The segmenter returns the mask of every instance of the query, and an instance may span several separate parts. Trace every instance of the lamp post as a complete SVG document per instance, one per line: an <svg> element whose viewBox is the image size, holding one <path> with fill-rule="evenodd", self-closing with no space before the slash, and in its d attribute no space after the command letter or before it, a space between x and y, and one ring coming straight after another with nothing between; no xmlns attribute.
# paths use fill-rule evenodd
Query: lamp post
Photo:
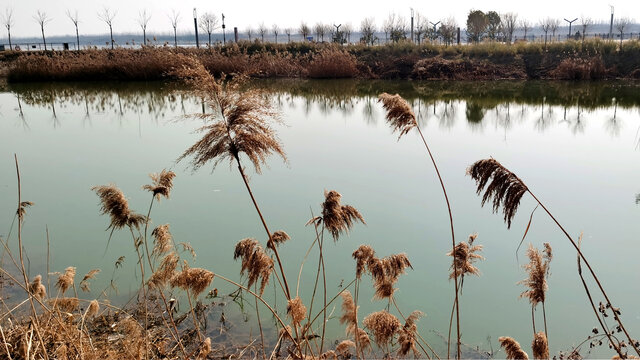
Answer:
<svg viewBox="0 0 640 360"><path fill-rule="evenodd" d="M608 37L611 41L612 37L613 24L614 16L614 6L610 5L609 5L611 9L610 26L609 37Z"/></svg>
<svg viewBox="0 0 640 360"><path fill-rule="evenodd" d="M199 47L199 42L198 31L197 16L197 12L195 7L193 10L194 25L195 31L196 45L198 49Z"/></svg>
<svg viewBox="0 0 640 360"><path fill-rule="evenodd" d="M225 16L223 12L222 15L222 22L223 40L223 46L226 45L226 41L225 28L226 28L225 23Z"/></svg>
<svg viewBox="0 0 640 360"><path fill-rule="evenodd" d="M578 18L576 18L570 21L565 18L564 20L569 23L569 31L568 35L567 40L569 40L571 36L571 33L572 23L578 20Z"/></svg>
<svg viewBox="0 0 640 360"><path fill-rule="evenodd" d="M414 9L412 8L410 8L411 16L411 40L413 43L414 39Z"/></svg>

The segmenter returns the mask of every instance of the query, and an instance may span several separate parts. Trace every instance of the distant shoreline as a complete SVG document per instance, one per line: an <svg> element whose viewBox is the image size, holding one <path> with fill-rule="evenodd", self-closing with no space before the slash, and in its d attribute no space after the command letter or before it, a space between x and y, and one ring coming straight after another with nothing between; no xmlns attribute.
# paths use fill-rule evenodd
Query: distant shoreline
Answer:
<svg viewBox="0 0 640 360"><path fill-rule="evenodd" d="M441 80L579 80L640 79L640 42L636 40L617 42L596 40L547 43L518 43L511 45L493 42L468 45L449 46L425 44L417 45L406 42L377 46L353 45L346 46L318 43L296 43L280 44L253 42L242 42L224 47L199 48L174 48L170 46L148 47L137 49L118 48L71 51L0 52L0 76L11 82L54 81L92 81L109 80L128 81L171 80L170 70L181 65L181 56L196 56L214 76L242 73L255 78L351 78L374 79Z"/></svg>

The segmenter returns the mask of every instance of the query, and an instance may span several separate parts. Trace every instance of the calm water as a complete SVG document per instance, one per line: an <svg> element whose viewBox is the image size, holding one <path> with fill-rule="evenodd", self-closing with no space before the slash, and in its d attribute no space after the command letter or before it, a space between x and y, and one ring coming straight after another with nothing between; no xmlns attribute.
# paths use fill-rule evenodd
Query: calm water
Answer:
<svg viewBox="0 0 640 360"><path fill-rule="evenodd" d="M583 248L616 305L621 307L626 325L632 333L640 334L638 235L640 231L640 206L634 200L640 189L639 88L632 84L520 83L435 83L332 81L264 81L255 84L266 89L282 109L285 125L276 126L289 158L288 165L273 157L262 175L251 173L252 188L272 229L285 229L293 239L281 249L290 282L294 282L303 256L314 237L313 229L303 225L320 210L324 189L341 191L344 203L357 207L368 221L334 243L327 241L329 294L353 280L355 264L350 255L361 243L371 244L380 256L406 251L414 267L399 282L396 297L403 312L421 310L428 315L420 321L421 331L443 353L454 286L448 281L450 236L446 207L435 174L416 135L411 134L399 141L386 125L375 94L383 91L397 92L409 99L437 158L450 195L458 240L476 231L486 259L478 264L482 276L466 279L461 304L463 340L472 347L497 350L497 337L507 335L517 338L530 352L531 318L529 301L517 298L524 288L516 283L523 278L526 242L538 247L549 241L554 249L546 308L552 352L565 350L585 339L596 324L577 275L575 251L542 211L536 211L527 240L516 258L516 250L535 202L526 195L510 231L490 208L483 208L465 169L474 161L492 156L518 174L574 236L584 232ZM168 168L178 173L171 199L155 204L152 216L154 224L170 223L176 241L190 243L198 254L192 266L204 267L239 280L239 265L231 258L236 241L250 236L265 241L261 226L237 171L224 164L194 173L175 159L197 139L198 120L182 120L181 115L202 112L202 103L159 84L25 85L6 87L0 94L0 234L6 239L11 227L17 199L13 154L17 152L21 165L23 199L35 202L26 219L24 237L31 275L46 273L46 227L50 228L52 273L76 265L79 276L94 268L102 269L86 298L93 298L108 286L113 273L122 298L136 288L136 263L131 238L126 232L116 232L106 253L108 218L99 215L97 198L90 187L114 182L127 194L132 208L145 213L151 196L140 188L149 181L146 174ZM307 304L311 293L317 258L314 252L304 269L299 292ZM386 302L372 300L369 279L362 282L361 315L385 308ZM343 330L335 317L329 323L331 338L343 338ZM126 256L124 268L114 271L114 263L119 256ZM212 286L228 292L232 289L217 279ZM9 241L15 246L15 227ZM340 306L330 308L339 317Z"/></svg>

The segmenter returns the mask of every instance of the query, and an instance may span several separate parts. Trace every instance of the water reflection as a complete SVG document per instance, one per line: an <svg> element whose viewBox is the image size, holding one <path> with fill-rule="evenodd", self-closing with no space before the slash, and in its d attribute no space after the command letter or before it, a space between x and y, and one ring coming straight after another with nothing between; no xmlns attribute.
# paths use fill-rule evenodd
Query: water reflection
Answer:
<svg viewBox="0 0 640 360"><path fill-rule="evenodd" d="M294 109L301 105L306 116L316 109L325 116L339 112L345 117L354 117L354 112L368 124L375 125L377 117L377 95L382 92L398 93L405 97L413 107L422 127L433 121L443 128L452 128L462 115L470 129L481 132L491 118L490 125L508 130L515 124L532 122L534 130L544 133L550 126L565 124L575 135L584 133L591 114L602 110L610 112L604 125L605 132L613 137L619 136L624 124L618 113L618 109L636 109L640 107L640 93L636 84L627 82L592 82L586 83L564 82L507 81L501 82L433 82L330 80L255 80L249 86L262 89L272 97L278 106ZM54 128L63 125L60 113L70 106L81 106L84 110L84 125L91 126L91 116L96 113L113 115L114 119L122 121L125 113L149 116L156 121L170 114L186 114L185 101L195 101L204 107L202 101L191 99L176 84L152 83L131 83L127 84L105 83L94 84L82 83L62 84L13 84L5 86L16 98L18 114L26 130L29 124L22 108L24 104L48 109L51 115L51 123Z"/></svg>

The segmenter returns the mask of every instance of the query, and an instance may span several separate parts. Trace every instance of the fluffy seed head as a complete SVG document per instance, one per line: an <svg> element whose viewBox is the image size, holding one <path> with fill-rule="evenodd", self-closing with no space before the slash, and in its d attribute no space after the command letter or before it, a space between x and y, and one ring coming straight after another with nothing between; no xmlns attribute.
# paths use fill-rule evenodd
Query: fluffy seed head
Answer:
<svg viewBox="0 0 640 360"><path fill-rule="evenodd" d="M369 314L363 321L364 326L370 330L373 334L376 342L380 347L390 342L394 336L402 326L398 319L393 315L386 311L380 311Z"/></svg>
<svg viewBox="0 0 640 360"><path fill-rule="evenodd" d="M46 297L46 287L42 283L42 279L41 275L36 275L33 280L31 284L29 286L29 290L32 295L42 300Z"/></svg>
<svg viewBox="0 0 640 360"><path fill-rule="evenodd" d="M89 280L94 278L96 274L97 274L102 270L98 269L92 269L84 276L80 283L80 287L82 291L89 292L91 291L90 288Z"/></svg>
<svg viewBox="0 0 640 360"><path fill-rule="evenodd" d="M417 321L425 314L420 311L413 311L410 315L406 320L405 324L398 332L398 343L400 344L400 348L397 353L402 356L406 356L409 352L409 351L413 351L414 355L418 356L418 351L416 347Z"/></svg>
<svg viewBox="0 0 640 360"><path fill-rule="evenodd" d="M477 194L480 195L484 188L485 192L482 198L482 206L492 198L493 203L493 211L496 212L502 207L504 219L510 229L512 219L515 215L521 199L528 189L523 181L497 161L491 158L477 161L467 169L467 174L471 176L476 182L477 188Z"/></svg>
<svg viewBox="0 0 640 360"><path fill-rule="evenodd" d="M179 287L185 290L191 290L194 296L196 296L203 292L210 284L214 278L214 274L210 271L200 268L190 268L186 265L181 272L174 275L169 282L172 287Z"/></svg>
<svg viewBox="0 0 640 360"><path fill-rule="evenodd" d="M154 197L159 201L163 196L168 199L173 186L173 180L176 175L173 171L168 171L164 169L159 173L154 173L148 174L152 181L152 184L144 185L142 189L152 192Z"/></svg>
<svg viewBox="0 0 640 360"><path fill-rule="evenodd" d="M71 313L75 311L78 307L79 306L79 302L78 298L72 297L74 298L63 298L51 299L50 302L53 308L57 309L61 311Z"/></svg>
<svg viewBox="0 0 640 360"><path fill-rule="evenodd" d="M398 139L407 133L417 125L415 115L406 101L398 94L394 95L383 93L378 96L378 101L382 103L383 107L386 111L386 118L393 131L398 131L399 135Z"/></svg>
<svg viewBox="0 0 640 360"><path fill-rule="evenodd" d="M527 352L523 351L518 342L514 339L510 337L501 337L497 340L499 340L500 344L505 350L506 355L506 359L523 360L528 360L529 358Z"/></svg>
<svg viewBox="0 0 640 360"><path fill-rule="evenodd" d="M63 295L69 288L73 286L76 273L76 268L74 267L67 267L64 273L58 276L58 279L56 285L60 290Z"/></svg>
<svg viewBox="0 0 640 360"><path fill-rule="evenodd" d="M326 229L331 233L335 241L337 241L341 233L348 233L348 232L356 221L359 221L366 225L363 217L357 209L349 205L341 205L341 199L342 195L335 190L327 191L325 189L325 200L322 204L322 220Z"/></svg>
<svg viewBox="0 0 640 360"><path fill-rule="evenodd" d="M290 238L290 237L285 231L279 230L273 233L270 240L267 244L267 248L273 249L274 246L278 246L283 243L291 239Z"/></svg>
<svg viewBox="0 0 640 360"><path fill-rule="evenodd" d="M176 271L178 264L179 260L177 256L174 252L170 252L162 260L160 265L150 277L148 281L149 285L155 287L159 289L165 285L168 281L176 275Z"/></svg>
<svg viewBox="0 0 640 360"><path fill-rule="evenodd" d="M341 324L346 324L346 330L347 334L353 333L357 327L358 320L357 319L357 313L358 307L356 307L355 303L351 294L349 290L345 290L341 295L343 299L342 308L342 314L339 320Z"/></svg>
<svg viewBox="0 0 640 360"><path fill-rule="evenodd" d="M519 284L523 284L529 289L521 293L520 297L525 297L529 298L530 303L534 306L540 302L544 302L548 287L546 278L548 273L549 261L544 258L539 250L535 248L530 243L527 253L530 262L522 266L528 274L527 278L519 282Z"/></svg>
<svg viewBox="0 0 640 360"><path fill-rule="evenodd" d="M94 299L94 300L91 301L87 309L85 317L86 316L90 318L98 314L99 310L99 305L98 301Z"/></svg>
<svg viewBox="0 0 640 360"><path fill-rule="evenodd" d="M454 256L451 267L450 266L451 272L449 278L451 279L466 275L480 275L479 269L472 264L477 260L483 260L484 258L480 255L476 253L482 250L482 245L472 245L478 234L472 234L469 238L468 242L461 242L456 245L454 251L447 252L447 256Z"/></svg>
<svg viewBox="0 0 640 360"><path fill-rule="evenodd" d="M122 228L126 226L138 227L146 222L146 217L142 215L136 214L129 209L128 202L121 190L114 185L94 186L92 189L99 196L101 203L101 214L109 215L111 220L109 228L118 229Z"/></svg>
<svg viewBox="0 0 640 360"><path fill-rule="evenodd" d="M294 324L299 324L305 319L306 315L306 310L307 310L299 296L296 296L295 298L288 301L287 308L287 314L292 320Z"/></svg>
<svg viewBox="0 0 640 360"><path fill-rule="evenodd" d="M241 270L241 274L247 274L248 278L248 287L250 287L259 280L261 280L259 294L262 295L272 273L274 262L265 252L259 243L255 239L247 238L238 242L235 248L234 255L234 259L241 258L242 262Z"/></svg>
<svg viewBox="0 0 640 360"><path fill-rule="evenodd" d="M541 359L539 360L549 359L549 351L547 338L544 332L541 331L535 334L534 339L532 343L532 348L534 359Z"/></svg>
<svg viewBox="0 0 640 360"><path fill-rule="evenodd" d="M152 232L152 236L154 237L154 250L151 252L157 256L166 253L172 249L172 236L169 230L169 224L165 224L157 226Z"/></svg>
<svg viewBox="0 0 640 360"><path fill-rule="evenodd" d="M344 358L351 358L351 348L355 349L355 344L353 341L349 340L344 340L338 344L336 348L336 353Z"/></svg>
<svg viewBox="0 0 640 360"><path fill-rule="evenodd" d="M404 274L407 267L412 268L411 263L410 263L406 254L403 253L399 254L395 254L379 259L375 257L370 258L367 264L367 269L372 276L374 281L374 286L376 290L375 297L381 299L390 298L396 290L393 286L397 281L400 275Z"/></svg>
<svg viewBox="0 0 640 360"><path fill-rule="evenodd" d="M352 256L356 261L356 276L359 280L364 272L365 272L367 264L375 258L375 251L368 245L361 245L357 250L353 252Z"/></svg>
<svg viewBox="0 0 640 360"><path fill-rule="evenodd" d="M212 351L211 344L211 340L208 336L202 344L199 351L197 358L199 360L207 359L207 357L211 352Z"/></svg>

